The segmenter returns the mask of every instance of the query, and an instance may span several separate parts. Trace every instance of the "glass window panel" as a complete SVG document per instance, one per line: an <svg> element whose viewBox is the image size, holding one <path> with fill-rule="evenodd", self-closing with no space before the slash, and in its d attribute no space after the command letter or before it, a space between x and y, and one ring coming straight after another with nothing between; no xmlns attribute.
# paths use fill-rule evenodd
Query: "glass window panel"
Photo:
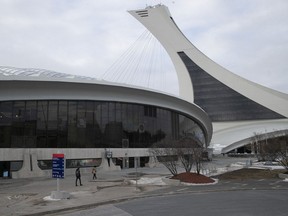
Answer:
<svg viewBox="0 0 288 216"><path fill-rule="evenodd" d="M101 129L102 128L101 115L101 106L102 102L95 102L94 105L94 131L93 131L95 135L95 139L94 141L95 147L100 148L100 147L104 147L103 138L103 133Z"/></svg>
<svg viewBox="0 0 288 216"><path fill-rule="evenodd" d="M127 104L125 103L122 104L121 115L123 127L123 129L127 131L128 129L127 113Z"/></svg>
<svg viewBox="0 0 288 216"><path fill-rule="evenodd" d="M47 147L46 142L47 144L47 136L38 135L37 138L37 148L46 148Z"/></svg>
<svg viewBox="0 0 288 216"><path fill-rule="evenodd" d="M48 101L38 101L37 106L37 131L36 129L37 136L37 147L40 148L45 148L47 147L46 143L47 135L48 115Z"/></svg>
<svg viewBox="0 0 288 216"><path fill-rule="evenodd" d="M26 102L25 117L25 127L24 131L25 137L25 147L28 148L32 148L36 147L36 135L37 117L37 102L35 101L28 101Z"/></svg>
<svg viewBox="0 0 288 216"><path fill-rule="evenodd" d="M16 101L15 103L14 101L13 108L13 122L19 122L24 121L25 111L25 102L23 101Z"/></svg>
<svg viewBox="0 0 288 216"><path fill-rule="evenodd" d="M115 116L116 114L115 118L116 122L122 122L121 113L121 105L123 104L119 103L116 103L115 106L116 111Z"/></svg>
<svg viewBox="0 0 288 216"><path fill-rule="evenodd" d="M68 108L67 101L59 101L59 105L58 118L58 131L67 131L68 115Z"/></svg>
<svg viewBox="0 0 288 216"><path fill-rule="evenodd" d="M52 148L56 148L57 146L58 127L58 101L49 101L48 106L48 118L47 133L48 137L47 138L47 147Z"/></svg>
<svg viewBox="0 0 288 216"><path fill-rule="evenodd" d="M36 121L37 119L37 102L35 101L28 101L26 102L25 117L25 121L27 122L32 121Z"/></svg>
<svg viewBox="0 0 288 216"><path fill-rule="evenodd" d="M7 148L11 146L11 137L12 113L12 102L0 102L0 148Z"/></svg>
<svg viewBox="0 0 288 216"><path fill-rule="evenodd" d="M100 107L101 107L101 128L104 133L106 126L108 123L108 114L109 110L108 107L108 103L102 103Z"/></svg>
<svg viewBox="0 0 288 216"><path fill-rule="evenodd" d="M47 148L57 148L57 136L53 135L49 135L47 139Z"/></svg>
<svg viewBox="0 0 288 216"><path fill-rule="evenodd" d="M86 135L85 137L86 131L86 101L78 101L77 112L77 147L79 148L83 148L85 147Z"/></svg>
<svg viewBox="0 0 288 216"><path fill-rule="evenodd" d="M68 147L67 146L67 133L68 115L68 105L67 101L59 101L58 116L58 136L57 143L58 141L57 147L62 148Z"/></svg>
<svg viewBox="0 0 288 216"><path fill-rule="evenodd" d="M77 145L77 103L74 101L69 101L68 106L68 128L67 143L67 147L70 148L75 148L79 147Z"/></svg>
<svg viewBox="0 0 288 216"><path fill-rule="evenodd" d="M86 102L84 101L78 101L77 112L77 127L80 128L86 128Z"/></svg>
<svg viewBox="0 0 288 216"><path fill-rule="evenodd" d="M109 102L109 112L108 113L109 117L108 122L115 122L115 121L116 117L115 119L116 114L115 109L115 103L113 102Z"/></svg>
<svg viewBox="0 0 288 216"><path fill-rule="evenodd" d="M121 144L121 141L122 127L120 123L115 122L115 103L113 102L109 102L108 105L108 114L107 112L108 117L108 121L106 125L105 124L104 137L104 142L107 146L108 148L112 148L121 147L120 142ZM105 112L102 106L102 113L104 114ZM103 118L103 122L106 122L105 118L104 120Z"/></svg>
<svg viewBox="0 0 288 216"><path fill-rule="evenodd" d="M49 101L48 110L48 133L55 133L58 127L58 101Z"/></svg>
<svg viewBox="0 0 288 216"><path fill-rule="evenodd" d="M24 101L15 101L13 104L12 124L12 132L11 143L11 147L20 147L20 148L24 147L24 129L25 103Z"/></svg>
<svg viewBox="0 0 288 216"><path fill-rule="evenodd" d="M101 108L101 102L95 102L94 107L95 105L94 110L94 125L98 125L99 128L101 125L101 115L102 117Z"/></svg>
<svg viewBox="0 0 288 216"><path fill-rule="evenodd" d="M92 126L94 123L94 103L89 101L86 104L86 126L92 127Z"/></svg>
<svg viewBox="0 0 288 216"><path fill-rule="evenodd" d="M38 101L37 110L37 134L46 134L46 132L48 121L48 115L47 110L48 102L46 101Z"/></svg>
<svg viewBox="0 0 288 216"><path fill-rule="evenodd" d="M95 142L96 138L94 130L94 102L88 101L86 103L86 126L85 135L86 143L85 147L90 148L94 148L95 146Z"/></svg>

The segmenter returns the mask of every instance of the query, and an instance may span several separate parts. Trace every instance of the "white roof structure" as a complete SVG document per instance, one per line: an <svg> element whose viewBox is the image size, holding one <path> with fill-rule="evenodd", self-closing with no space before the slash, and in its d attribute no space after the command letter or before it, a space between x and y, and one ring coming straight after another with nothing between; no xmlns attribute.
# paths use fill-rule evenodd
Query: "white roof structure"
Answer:
<svg viewBox="0 0 288 216"><path fill-rule="evenodd" d="M27 68L20 68L10 67L0 66L0 76L1 80L8 79L18 79L21 77L26 77L30 79L36 78L38 77L42 79L42 80L49 79L71 79L75 81L92 80L97 80L97 79L89 77L83 76L74 75L56 72L48 70L43 69Z"/></svg>
<svg viewBox="0 0 288 216"><path fill-rule="evenodd" d="M41 69L33 69L8 67L0 66L0 101L23 100L86 100L119 101L123 102L145 104L163 107L180 112L189 116L198 122L202 127L206 134L206 139L209 144L212 136L212 124L206 113L198 106L190 103L177 97L164 93L138 87L115 83L113 83L88 77L78 76Z"/></svg>
<svg viewBox="0 0 288 216"><path fill-rule="evenodd" d="M211 145L213 147L217 146L221 149L225 147L225 153L240 146L244 143L239 141L248 139L255 133L267 133L275 131L284 130L288 128L288 95L265 87L245 79L227 70L210 59L196 48L185 36L177 26L166 6L160 4L152 7L150 6L143 9L129 11L129 13L147 28L161 43L168 53L175 67L178 76L179 86L179 93L181 97L190 102L198 105L206 111L210 117L213 123L213 135Z"/></svg>

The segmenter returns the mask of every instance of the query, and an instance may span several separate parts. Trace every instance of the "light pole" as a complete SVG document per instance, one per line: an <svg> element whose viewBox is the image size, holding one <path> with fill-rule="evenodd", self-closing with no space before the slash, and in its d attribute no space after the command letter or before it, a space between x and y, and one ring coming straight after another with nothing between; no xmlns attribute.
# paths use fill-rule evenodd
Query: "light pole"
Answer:
<svg viewBox="0 0 288 216"><path fill-rule="evenodd" d="M136 182L135 187L136 185L136 192L138 189L138 168L137 170L138 166L138 159L140 158L136 157L135 156L135 161L136 175Z"/></svg>

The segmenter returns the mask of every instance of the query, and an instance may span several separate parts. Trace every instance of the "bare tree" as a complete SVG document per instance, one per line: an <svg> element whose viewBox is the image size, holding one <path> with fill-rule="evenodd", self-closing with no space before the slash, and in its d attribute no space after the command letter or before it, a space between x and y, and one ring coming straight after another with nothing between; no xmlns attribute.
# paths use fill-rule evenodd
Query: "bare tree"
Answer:
<svg viewBox="0 0 288 216"><path fill-rule="evenodd" d="M194 162L196 167L196 171L198 175L199 175L202 168L203 160L203 154L204 150L203 152L204 148L203 147L199 147L197 148L193 148L192 151L193 149L193 154Z"/></svg>
<svg viewBox="0 0 288 216"><path fill-rule="evenodd" d="M278 153L278 157L277 159L278 163L286 169L286 173L288 173L288 156L287 151L288 150L284 151Z"/></svg>
<svg viewBox="0 0 288 216"><path fill-rule="evenodd" d="M262 160L260 154L261 156L260 151L261 151L260 148L260 142L263 138L263 134L254 132L253 136L251 138L251 145L253 146L252 149L254 149L256 155L258 159L258 160Z"/></svg>
<svg viewBox="0 0 288 216"><path fill-rule="evenodd" d="M265 134L260 134L254 133L254 135L251 139L251 145L255 144L257 150L256 154L259 161L274 161L278 160L279 162L279 158L284 158L283 162L285 166L285 158L287 158L287 145L288 135L287 131L284 131L282 135L282 132Z"/></svg>
<svg viewBox="0 0 288 216"><path fill-rule="evenodd" d="M178 152L179 159L181 163L186 172L190 172L194 164L195 164L197 173L199 174L201 170L202 166L203 156L203 148L202 144L198 141L194 139L189 137L186 137L178 141L178 147L179 145Z"/></svg>
<svg viewBox="0 0 288 216"><path fill-rule="evenodd" d="M282 148L281 143L282 137L278 137L274 135L270 135L267 141L266 139L265 142L262 143L263 146L264 158L267 161L271 161L271 162L276 160L279 154L280 153L282 152Z"/></svg>
<svg viewBox="0 0 288 216"><path fill-rule="evenodd" d="M175 141L165 141L167 142L163 142L155 143L149 150L151 155L157 160L165 166L170 172L174 176L178 174L177 166L178 160L178 150L177 150Z"/></svg>
<svg viewBox="0 0 288 216"><path fill-rule="evenodd" d="M282 139L281 146L281 150L279 153L278 151L277 160L281 166L282 166L286 169L286 173L288 173L288 132L286 131L285 131L283 136Z"/></svg>
<svg viewBox="0 0 288 216"><path fill-rule="evenodd" d="M193 138L186 137L178 141L174 140L163 142L155 143L151 149L150 147L150 154L166 167L173 175L178 175L177 167L183 167L185 170L185 172L190 172L195 163L197 175L201 172L203 157L203 147L201 143Z"/></svg>
<svg viewBox="0 0 288 216"><path fill-rule="evenodd" d="M191 139L184 138L186 139L179 140L178 143L177 155L178 155L180 163L180 166L184 168L186 172L190 172L192 168L194 161L193 155L193 151L191 147Z"/></svg>

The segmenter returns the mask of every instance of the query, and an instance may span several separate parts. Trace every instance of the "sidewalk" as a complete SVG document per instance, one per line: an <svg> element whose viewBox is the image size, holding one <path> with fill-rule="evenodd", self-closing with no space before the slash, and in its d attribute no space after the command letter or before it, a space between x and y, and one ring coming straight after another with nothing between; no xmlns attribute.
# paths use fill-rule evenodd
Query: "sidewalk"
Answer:
<svg viewBox="0 0 288 216"><path fill-rule="evenodd" d="M130 198L145 196L146 192L156 191L170 186L166 185L144 185L136 188L136 186L127 184L127 180L136 178L136 174L138 177L143 176L150 178L170 175L169 171L163 166L161 165L154 168L132 168L119 171L101 171L97 172L98 179L94 181L92 179L92 174L82 174L82 182L83 186L75 186L75 176L73 175L67 176L63 179L60 180L60 191L67 191L71 195L70 199L65 200L53 201L49 200L50 192L57 190L57 184L56 179L48 178L16 179L6 179L0 180L0 215L44 215L49 212L52 213L62 209L69 209L100 205L119 200L132 199ZM244 159L238 158L216 158L214 161L207 163L207 167L211 167L214 169L224 168L237 161L244 161ZM49 198L46 200L43 198Z"/></svg>

